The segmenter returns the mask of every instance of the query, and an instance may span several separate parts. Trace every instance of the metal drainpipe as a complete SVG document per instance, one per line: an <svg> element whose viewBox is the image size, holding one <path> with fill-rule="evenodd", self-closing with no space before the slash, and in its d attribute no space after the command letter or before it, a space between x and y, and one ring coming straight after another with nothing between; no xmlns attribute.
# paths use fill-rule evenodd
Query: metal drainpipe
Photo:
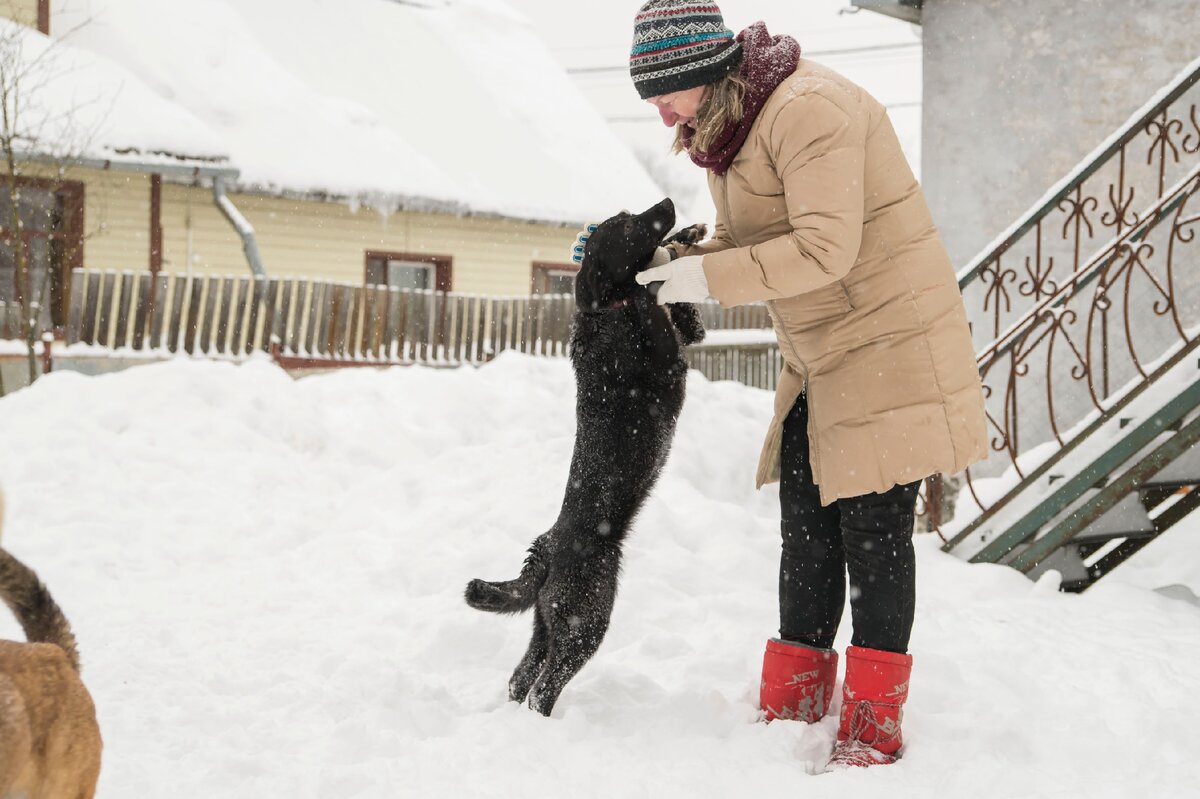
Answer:
<svg viewBox="0 0 1200 799"><path fill-rule="evenodd" d="M213 180L213 190L214 202L218 208L233 226L242 239L244 251L251 270L256 277L267 278L257 246L254 229L232 202L225 193L224 180L220 175L214 175Z"/></svg>
<svg viewBox="0 0 1200 799"><path fill-rule="evenodd" d="M95 158L82 157L72 159L71 165L106 171L134 172L147 175L158 174L179 178L189 182L209 178L213 180L214 203L235 228L243 241L243 248L252 273L256 276L265 278L266 274L257 246L253 227L241 214L226 195L223 182L226 178L236 179L240 173L236 168L214 164L174 164L157 161L139 161L131 159L117 161ZM57 161L43 154L19 153L15 156L19 162L40 163L61 166Z"/></svg>

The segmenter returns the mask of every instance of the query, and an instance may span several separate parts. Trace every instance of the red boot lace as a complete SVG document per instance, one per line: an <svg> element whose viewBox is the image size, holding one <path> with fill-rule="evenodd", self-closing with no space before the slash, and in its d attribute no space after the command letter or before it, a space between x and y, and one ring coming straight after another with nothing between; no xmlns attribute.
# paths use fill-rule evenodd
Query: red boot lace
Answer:
<svg viewBox="0 0 1200 799"><path fill-rule="evenodd" d="M858 701L854 710L849 724L848 740L837 742L829 762L829 767L864 767L872 765L895 763L896 755L884 753L874 747L893 741L899 733L901 727L889 716L882 725L876 717L875 706L896 708L898 720L901 710L900 704L876 703L865 701ZM868 743L863 740L864 736L868 731L873 731L872 742Z"/></svg>

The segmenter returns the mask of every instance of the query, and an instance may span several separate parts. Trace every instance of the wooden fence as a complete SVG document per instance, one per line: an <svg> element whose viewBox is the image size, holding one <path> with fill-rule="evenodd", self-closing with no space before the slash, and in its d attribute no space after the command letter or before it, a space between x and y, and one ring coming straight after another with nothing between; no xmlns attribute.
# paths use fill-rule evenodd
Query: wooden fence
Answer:
<svg viewBox="0 0 1200 799"><path fill-rule="evenodd" d="M21 315L21 305L0 301L0 339L24 339Z"/></svg>
<svg viewBox="0 0 1200 799"><path fill-rule="evenodd" d="M482 363L509 349L537 355L565 356L575 304L570 295L500 297L294 279L75 270L73 276L65 344L83 343L113 350L158 351L238 359L256 351L269 352L287 368L313 368L361 365ZM763 388L773 388L782 362L773 342L697 346L688 354L691 364L712 379L732 379ZM701 306L707 330L768 329L771 324L764 305L724 309L712 301ZM19 311L0 308L0 337L19 337Z"/></svg>

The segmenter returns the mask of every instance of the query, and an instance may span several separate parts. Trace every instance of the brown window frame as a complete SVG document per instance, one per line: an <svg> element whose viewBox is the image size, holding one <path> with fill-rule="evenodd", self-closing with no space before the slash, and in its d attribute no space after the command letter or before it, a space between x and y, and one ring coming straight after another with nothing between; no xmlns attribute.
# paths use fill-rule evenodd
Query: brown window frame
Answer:
<svg viewBox="0 0 1200 799"><path fill-rule="evenodd" d="M84 248L85 184L79 181L17 177L17 189L25 187L49 191L63 198L64 221L60 231L40 231L23 229L21 233L21 245L25 252L27 264L32 262L31 243L37 239L64 242L64 257L60 267L61 273L50 280L48 303L56 333L65 326L69 311L70 286L72 270L84 267ZM18 302L25 303L23 280L14 272L15 285L14 294ZM0 218L0 240L11 242L16 238L6 226L9 220ZM8 180L0 180L0 191L8 191Z"/></svg>
<svg viewBox="0 0 1200 799"><path fill-rule="evenodd" d="M545 294L546 281L550 272L570 272L577 275L580 268L579 264L539 261L532 262L530 289L531 295Z"/></svg>
<svg viewBox="0 0 1200 799"><path fill-rule="evenodd" d="M367 280L369 267L372 260L395 260L431 264L435 270L435 291L446 292L451 291L453 258L449 256L409 253L393 251L375 250L367 250L364 254L363 281L365 286Z"/></svg>

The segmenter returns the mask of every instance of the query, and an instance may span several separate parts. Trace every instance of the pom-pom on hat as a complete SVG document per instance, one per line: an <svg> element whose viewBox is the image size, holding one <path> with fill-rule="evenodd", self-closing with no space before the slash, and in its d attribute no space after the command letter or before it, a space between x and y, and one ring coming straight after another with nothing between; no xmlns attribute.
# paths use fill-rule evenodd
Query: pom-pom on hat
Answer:
<svg viewBox="0 0 1200 799"><path fill-rule="evenodd" d="M650 0L642 5L635 18L633 43L630 60L630 72L636 88L643 99L685 90L715 82L734 69L740 61L742 45L735 41L734 33L725 26L720 9L715 3L680 0Z"/></svg>

